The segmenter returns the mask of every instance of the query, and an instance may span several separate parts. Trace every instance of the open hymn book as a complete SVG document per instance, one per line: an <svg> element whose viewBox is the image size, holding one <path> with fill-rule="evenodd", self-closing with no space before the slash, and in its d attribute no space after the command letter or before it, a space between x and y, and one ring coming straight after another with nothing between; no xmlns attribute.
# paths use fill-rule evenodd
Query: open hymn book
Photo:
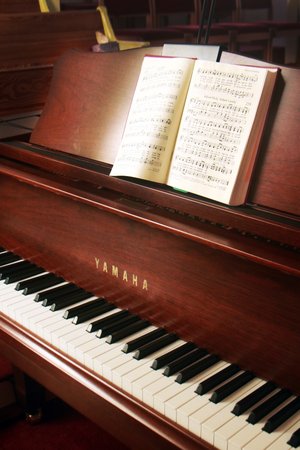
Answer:
<svg viewBox="0 0 300 450"><path fill-rule="evenodd" d="M110 174L114 176L128 176L160 183L230 205L238 205L244 203L270 102L278 69L242 66L184 58L145 56L127 120L119 151Z"/></svg>

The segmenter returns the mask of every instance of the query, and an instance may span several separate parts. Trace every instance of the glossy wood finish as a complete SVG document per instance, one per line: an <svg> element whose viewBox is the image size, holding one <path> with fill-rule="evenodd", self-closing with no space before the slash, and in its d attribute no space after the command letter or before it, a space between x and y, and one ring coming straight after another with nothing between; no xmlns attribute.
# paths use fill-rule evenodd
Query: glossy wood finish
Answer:
<svg viewBox="0 0 300 450"><path fill-rule="evenodd" d="M95 31L101 29L101 22L99 13L96 11L68 11L64 12L52 13L44 14L46 13L5 14L0 16L0 55L1 67L6 67L25 65L46 64L53 63L59 55L70 48L80 48L89 49L90 46L96 43L95 35Z"/></svg>
<svg viewBox="0 0 300 450"><path fill-rule="evenodd" d="M144 55L148 53L161 54L161 48L153 48L125 52L102 54L93 54L86 52L68 52L59 60L55 67L49 100L45 106L44 111L39 124L32 136L31 141L39 145L104 162L113 163L121 140L124 126Z"/></svg>
<svg viewBox="0 0 300 450"><path fill-rule="evenodd" d="M0 14L0 115L4 115L37 109L44 105L47 96L52 74L53 64L62 53L71 48L83 49L89 51L96 42L95 31L101 30L102 26L99 13L95 10L89 11L69 11L44 14L38 12L34 13Z"/></svg>
<svg viewBox="0 0 300 450"><path fill-rule="evenodd" d="M130 103L135 87L143 55L152 51L158 53L158 49L142 49L136 52L124 52L117 54L95 55L87 53L71 52L63 56L56 67L49 99L31 139L32 143L58 150L112 164L119 146ZM300 120L298 101L300 94L300 76L298 70L282 68L270 112L270 117L265 132L254 178L248 198L248 202L257 204L264 208L272 208L299 218L300 212L299 194L300 188L300 159L298 149L300 134L299 124ZM222 61L232 61L233 57L228 53L223 53ZM279 187L274 196L274 184ZM255 60L255 64L266 65ZM247 62L246 57L239 60Z"/></svg>
<svg viewBox="0 0 300 450"><path fill-rule="evenodd" d="M34 67L23 67L4 69L0 70L0 116L5 116L22 112L28 112L42 109L46 100L52 76L53 69L52 65L41 65Z"/></svg>
<svg viewBox="0 0 300 450"><path fill-rule="evenodd" d="M116 101L128 103L142 57L141 50L120 55L93 55L71 52L59 63L45 112L32 137L32 143L8 142L0 144L0 244L98 295L103 295L119 306L130 310L216 353L226 360L239 363L242 367L300 393L299 316L300 269L299 245L299 217L294 208L298 179L279 178L271 191L262 178L262 159L254 177L248 204L241 208L230 208L155 185L108 177L110 166L87 158L85 151L91 139L111 139L108 149L117 143L122 124L113 124L114 136L109 136L111 129L105 131L117 110ZM21 368L87 416L113 433L120 432L122 440L135 448L177 448L186 449L209 448L206 444L159 415L8 319L2 316L0 327L1 352ZM298 98L290 96L289 80L299 79L299 72L282 70L285 85L281 95L282 107L274 104L262 150L263 159L269 167L263 174L269 178L271 169L280 174L281 159L271 148L273 132L285 134L280 121L288 107L292 107L294 124L298 122ZM294 137L282 137L291 162L297 161L298 147L293 147ZM77 65L78 84L71 90L69 76ZM49 149L56 139L65 145L61 152ZM256 193L267 200L259 207L252 202ZM121 121L125 119L129 104L124 104L118 117ZM104 110L107 116L104 128L97 129ZM79 67L90 67L86 78L81 77ZM283 183L287 198L283 201L278 193ZM81 103L81 88L88 100ZM120 74L128 74L128 81L121 80ZM292 169L287 162L285 172ZM76 133L72 135L72 121Z"/></svg>
<svg viewBox="0 0 300 450"><path fill-rule="evenodd" d="M0 14L18 13L31 12L40 12L39 1L37 0L0 0Z"/></svg>

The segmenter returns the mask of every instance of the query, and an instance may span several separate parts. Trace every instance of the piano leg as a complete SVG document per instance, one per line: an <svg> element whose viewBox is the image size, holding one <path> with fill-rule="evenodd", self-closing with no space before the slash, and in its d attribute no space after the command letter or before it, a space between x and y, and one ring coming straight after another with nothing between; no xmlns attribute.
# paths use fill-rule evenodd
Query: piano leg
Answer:
<svg viewBox="0 0 300 450"><path fill-rule="evenodd" d="M45 392L44 388L37 382L30 377L24 373L25 393L25 413L26 421L31 424L35 424L39 423L42 419L43 415L43 407Z"/></svg>

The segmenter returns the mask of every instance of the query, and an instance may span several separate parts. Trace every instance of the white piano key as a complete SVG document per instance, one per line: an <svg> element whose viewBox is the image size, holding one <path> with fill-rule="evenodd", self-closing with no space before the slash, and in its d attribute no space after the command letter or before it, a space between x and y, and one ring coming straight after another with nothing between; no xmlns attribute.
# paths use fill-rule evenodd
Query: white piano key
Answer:
<svg viewBox="0 0 300 450"><path fill-rule="evenodd" d="M21 324L25 327L28 327L28 323L27 318L28 316L32 317L34 314L35 318L40 312L38 308L34 305L30 304L31 305L27 305L27 307L20 308L17 310L15 312L14 317L15 315L15 320ZM34 331L31 329L30 327L31 331Z"/></svg>
<svg viewBox="0 0 300 450"><path fill-rule="evenodd" d="M211 403L212 407L210 408L213 412L213 415L206 420L199 417L199 419L201 422L200 431L201 429L200 435L205 441L213 445L214 443L214 437L216 430L226 423L232 419L233 415L231 411L236 403L245 396L252 392L265 382L258 378L253 380L225 399L221 403L217 404Z"/></svg>
<svg viewBox="0 0 300 450"><path fill-rule="evenodd" d="M4 280L1 280L0 283L0 299L5 298L5 296L7 293L12 292L16 293L19 292L15 290L15 285L13 284L5 284Z"/></svg>
<svg viewBox="0 0 300 450"><path fill-rule="evenodd" d="M250 442L244 447L244 450L257 450L257 448L264 450L266 449L284 434L291 426L296 425L300 423L300 413L293 416L271 433L266 432L261 430L259 434Z"/></svg>
<svg viewBox="0 0 300 450"><path fill-rule="evenodd" d="M196 397L199 397L199 395L195 393L195 391L199 383L220 370L225 367L226 363L222 362L218 362L218 363L209 368L200 374L194 377L187 382L183 384L187 389L175 396L168 400L165 405L165 410L164 414L169 418L177 422L177 412L179 408L190 400Z"/></svg>
<svg viewBox="0 0 300 450"><path fill-rule="evenodd" d="M53 326L52 322L51 324L46 323L43 329L42 334L45 340L46 340L50 343L54 343L52 341L52 334ZM58 319L55 325L55 329L57 330L61 330L62 332L65 330L63 321Z"/></svg>
<svg viewBox="0 0 300 450"><path fill-rule="evenodd" d="M136 362L139 363L136 369L125 375L127 376L122 378L122 388L128 392L132 394L132 391L134 383L143 376L152 371L151 366L153 360L159 356L164 354L174 349L175 347L175 342L167 346L144 358Z"/></svg>
<svg viewBox="0 0 300 450"><path fill-rule="evenodd" d="M105 339L100 339L100 341L103 341L103 345L94 359L93 357L93 370L97 373L102 374L102 367L103 363L108 361L112 359L110 352L111 345L114 345L114 348L118 347L121 355L126 363L128 359L128 355L132 359L132 356L124 353L123 354L122 349L125 343L128 342L128 338L124 338L123 340L118 343L114 344L109 344L105 342Z"/></svg>
<svg viewBox="0 0 300 450"><path fill-rule="evenodd" d="M247 424L246 420L249 414L250 413L246 413L239 416L235 416L229 421L224 425L223 425L215 432L214 439L214 446L221 450L227 450L227 445L230 438L239 431L245 428Z"/></svg>
<svg viewBox="0 0 300 450"><path fill-rule="evenodd" d="M126 337L116 343L112 344L105 343L107 350L100 355L94 359L94 371L104 376L108 380L112 381L112 369L124 364L133 359L132 353L126 353L122 352L123 345L130 339L135 339L147 333L144 329L136 333L135 333L129 337Z"/></svg>
<svg viewBox="0 0 300 450"><path fill-rule="evenodd" d="M148 327L124 338L118 342L112 344L108 344L111 349L118 347L118 349L114 354L110 353L110 350L107 351L114 356L105 360L101 359L102 369L101 369L103 374L107 379L112 380L112 370L128 361L133 357L133 353L126 353L122 352L123 345L129 341L140 337L155 329L155 327ZM99 361L95 360L95 364L99 364ZM117 344L121 344L121 348L119 348Z"/></svg>
<svg viewBox="0 0 300 450"><path fill-rule="evenodd" d="M34 312L38 312L40 311L40 307L36 302L32 301L28 300L30 301L25 301L23 306L18 307L14 312L14 315L17 321L19 321L24 325L26 324L26 320L28 315L30 315Z"/></svg>
<svg viewBox="0 0 300 450"><path fill-rule="evenodd" d="M29 328L33 330L34 332L38 332L39 334L43 335L43 331L49 326L55 323L57 323L61 316L61 312L52 312L45 308L42 308L37 315L31 315L26 319L26 323L27 323Z"/></svg>
<svg viewBox="0 0 300 450"><path fill-rule="evenodd" d="M93 334L95 340L99 342L98 346L94 348L93 348L89 351L87 351L84 355L84 365L93 370L94 370L94 359L102 354L104 342L102 342Z"/></svg>
<svg viewBox="0 0 300 450"><path fill-rule="evenodd" d="M287 450L292 448L290 444L288 444L288 442L295 431L300 428L300 420L298 417L298 420L291 426L284 431L277 440L267 447L268 450Z"/></svg>
<svg viewBox="0 0 300 450"><path fill-rule="evenodd" d="M194 383L199 378L195 378L195 380L191 380L188 382L181 385L177 383L173 383L165 389L159 392L154 396L153 401L153 408L165 415L165 405L169 403L171 399L182 393L187 391ZM177 419L178 423L183 424L181 423L186 423L186 428L188 425L188 420L185 421L186 409L191 415L190 408L184 405L188 402L184 402L182 408L178 408L177 413ZM192 403L191 403L192 411L193 413L198 407L192 407ZM193 391L192 398L196 396ZM193 398L189 401L193 402ZM201 373L198 377L201 378ZM197 398L199 397L197 394Z"/></svg>
<svg viewBox="0 0 300 450"><path fill-rule="evenodd" d="M76 325L71 322L64 325L62 329L57 329L51 332L51 342L63 351L68 354L68 344L72 345L72 340L76 339L82 336L86 333L86 328L87 324L83 323L79 325Z"/></svg>
<svg viewBox="0 0 300 450"><path fill-rule="evenodd" d="M23 298L16 297L12 297L7 299L7 302L2 304L2 308L4 313L10 317L15 320L15 316L18 310L21 309L24 311L24 306L26 309L26 300L25 302Z"/></svg>
<svg viewBox="0 0 300 450"><path fill-rule="evenodd" d="M141 400L143 400L143 392L145 388L151 384L152 384L158 380L161 380L161 377L163 377L162 371L154 371L154 370L150 368L148 372L134 383L132 389L132 394L137 398Z"/></svg>
<svg viewBox="0 0 300 450"><path fill-rule="evenodd" d="M23 304L24 300L24 299L15 292L9 292L8 294L3 296L1 299L1 308L2 312L10 316L10 318L12 313L13 315L14 304L16 308L18 304Z"/></svg>
<svg viewBox="0 0 300 450"><path fill-rule="evenodd" d="M144 375L152 369L150 367L154 359L159 356L164 354L174 348L175 343L173 343L164 348L157 351L147 357L140 360L137 360L132 357L134 353L131 353L131 357L126 363L119 366L115 368L112 372L112 379L115 384L125 390L131 393L132 385L133 382Z"/></svg>
<svg viewBox="0 0 300 450"><path fill-rule="evenodd" d="M247 411L239 416L232 415L232 419L225 424L221 426L215 431L214 440L214 444L217 448L222 450L227 449L227 444L231 437L246 427L247 423L246 419L247 419L251 410L247 410ZM255 406L260 404L275 393L279 391L279 389L275 390L258 402L257 402Z"/></svg>
<svg viewBox="0 0 300 450"><path fill-rule="evenodd" d="M79 336L71 342L68 343L68 354L73 357L76 357L76 352L78 347L89 344L94 343L94 345L83 353L81 357L81 361L86 365L87 365L85 361L85 355L89 353L88 352L93 350L94 348L94 351L98 348L100 344L99 339L98 340L95 333L88 333L85 329L81 336Z"/></svg>
<svg viewBox="0 0 300 450"><path fill-rule="evenodd" d="M259 435L263 426L269 417L270 417L274 414L289 402L289 400L287 400L276 408L257 423L253 425L246 422L246 426L241 430L235 434L229 439L228 444L228 450L240 450L244 448L248 444L258 435Z"/></svg>
<svg viewBox="0 0 300 450"><path fill-rule="evenodd" d="M169 377L164 377L166 376L162 375L161 379L156 381L150 385L146 386L143 391L143 399L144 403L145 403L153 408L154 408L154 397L160 392L167 388L174 383L177 376L177 374L176 374Z"/></svg>
<svg viewBox="0 0 300 450"><path fill-rule="evenodd" d="M211 396L211 392L208 393L200 396L198 395L194 397L189 401L179 408L177 412L177 423L187 429L189 429L189 417L201 408L205 407L209 402L209 400Z"/></svg>
<svg viewBox="0 0 300 450"><path fill-rule="evenodd" d="M109 380L111 380L115 385L116 383L114 380L114 376L116 377L115 373L118 373L118 370L120 370L121 366L125 366L128 362L133 362L135 368L136 366L136 360L133 360L132 355L132 354L120 352L121 353L112 360L106 362L104 367L105 373ZM118 384L121 388L122 384L120 380L120 384Z"/></svg>
<svg viewBox="0 0 300 450"><path fill-rule="evenodd" d="M97 332L93 332L91 333L86 331L87 327L91 322L91 320L87 320L89 321L84 322L85 326L85 330L81 337L68 339L67 346L67 351L70 356L76 357L77 348L81 346L90 342L95 342L95 345L89 346L88 351L96 350L99 346L99 345L103 343L105 339L99 339L96 335ZM107 317L119 311L119 309L114 309L114 310L102 314L92 319L94 321ZM86 364L85 359L85 352L81 352L81 361ZM92 367L92 362L90 361L89 367ZM76 325L77 328L80 325Z"/></svg>
<svg viewBox="0 0 300 450"><path fill-rule="evenodd" d="M103 348L104 351L94 359L93 366L93 370L97 373L105 376L103 372L103 366L106 362L110 361L114 358L118 357L124 344L127 341L121 342L117 344L113 344L113 349L110 344L109 344L104 341ZM107 376L105 378L109 379Z"/></svg>
<svg viewBox="0 0 300 450"><path fill-rule="evenodd" d="M53 327L51 331L50 331L52 338L53 343L58 347L64 349L64 351L68 353L68 345L74 347L74 341L79 337L87 334L91 334L86 331L89 323L109 316L115 312L119 311L119 309L107 312L96 317L91 320L76 325L71 322L66 322L64 318L62 320L65 324L65 329ZM71 324L66 327L66 323Z"/></svg>
<svg viewBox="0 0 300 450"><path fill-rule="evenodd" d="M98 340L94 334L94 339L90 339L85 341L84 343L80 343L76 345L72 351L70 350L74 358L81 362L83 365L84 363L84 355L89 351L96 348L99 344ZM86 333L89 334L91 333Z"/></svg>
<svg viewBox="0 0 300 450"><path fill-rule="evenodd" d="M30 318L29 323L29 327L34 333L47 340L45 336L46 335L45 330L46 330L49 323L60 322L61 318L61 315L57 312L50 312L47 308L47 310L42 312L35 316Z"/></svg>
<svg viewBox="0 0 300 450"><path fill-rule="evenodd" d="M151 368L151 365L154 359L152 356L152 359L150 354L149 363L149 371L135 382L134 383L132 388L132 392L134 396L135 396L141 400L143 400L144 392L145 389L150 385L163 378L165 378L163 374L164 368L161 369L156 371ZM171 349L176 349L184 343L184 341L180 340L178 340L171 344L174 347ZM171 350L165 350L164 354Z"/></svg>

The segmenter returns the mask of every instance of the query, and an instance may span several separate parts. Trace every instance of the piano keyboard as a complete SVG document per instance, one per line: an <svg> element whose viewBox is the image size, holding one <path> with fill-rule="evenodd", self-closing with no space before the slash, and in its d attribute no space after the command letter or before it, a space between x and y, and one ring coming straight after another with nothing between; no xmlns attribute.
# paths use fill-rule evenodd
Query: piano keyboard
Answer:
<svg viewBox="0 0 300 450"><path fill-rule="evenodd" d="M268 381L262 380L253 374L225 361L190 342L185 342L172 333L156 327L125 310L121 310L102 298L98 298L71 283L57 277L5 250L0 248L0 309L2 313L120 388L218 449L273 450L282 450L300 447L300 398Z"/></svg>

